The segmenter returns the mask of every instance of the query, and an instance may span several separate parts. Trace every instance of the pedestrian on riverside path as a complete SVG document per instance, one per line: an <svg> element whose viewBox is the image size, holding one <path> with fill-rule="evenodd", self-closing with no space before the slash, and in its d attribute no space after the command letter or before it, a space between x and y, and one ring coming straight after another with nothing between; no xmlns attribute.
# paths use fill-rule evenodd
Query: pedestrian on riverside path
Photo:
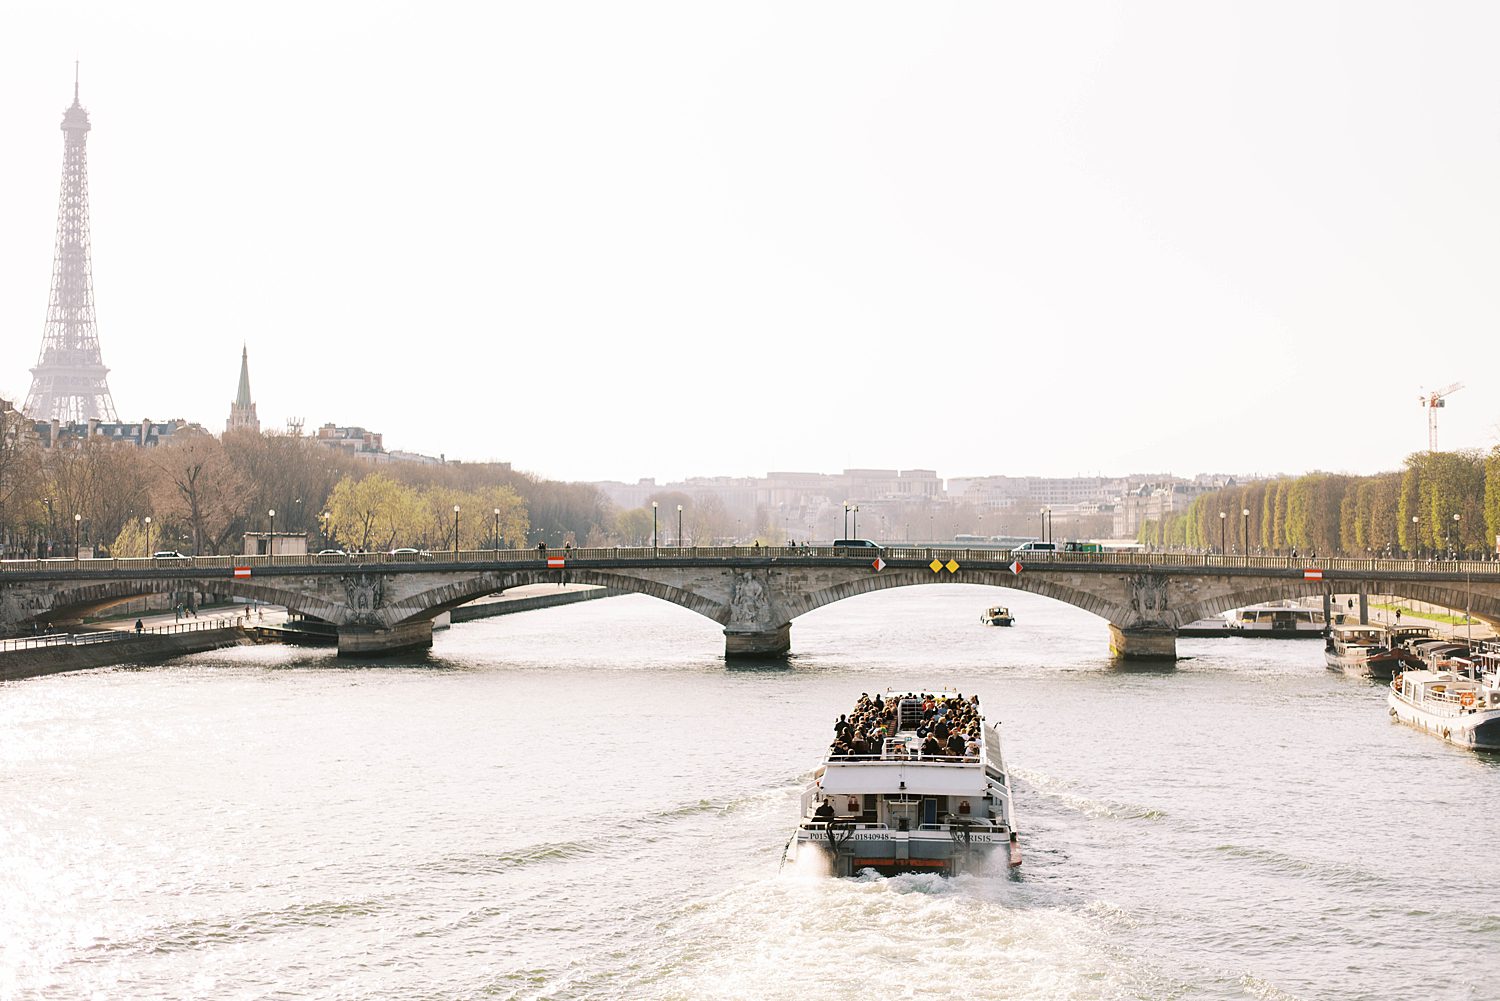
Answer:
<svg viewBox="0 0 1500 1001"><path fill-rule="evenodd" d="M1395 623L1399 626L1401 621L1402 613L1401 609L1397 608L1395 612Z"/></svg>
<svg viewBox="0 0 1500 1001"><path fill-rule="evenodd" d="M137 619L134 626L135 631L139 636L143 631L143 623L141 619Z"/></svg>
<svg viewBox="0 0 1500 1001"><path fill-rule="evenodd" d="M182 617L182 608L181 604L174 605L174 621L180 622Z"/></svg>

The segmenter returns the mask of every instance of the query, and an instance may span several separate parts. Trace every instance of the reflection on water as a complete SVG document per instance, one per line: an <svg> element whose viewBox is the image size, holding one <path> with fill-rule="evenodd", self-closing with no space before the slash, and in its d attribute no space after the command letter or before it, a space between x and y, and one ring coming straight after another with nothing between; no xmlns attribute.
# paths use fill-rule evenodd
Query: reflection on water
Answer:
<svg viewBox="0 0 1500 1001"><path fill-rule="evenodd" d="M717 624L638 595L471 623L440 634L430 658L375 664L338 663L328 652L262 646L195 656L170 665L52 677L0 688L0 997L800 998L831 983L890 998L1432 997L1434 972L1391 943L1433 941L1467 960L1443 965L1441 988L1458 997L1495 997L1500 924L1486 888L1500 875L1497 759L1477 757L1387 722L1380 689L1326 671L1317 641L1181 640L1182 662L1141 670L1111 662L1101 621L1038 596L960 585L879 592L823 608L795 622L789 659L725 665ZM944 686L977 693L1003 728L1027 862L1016 875L826 879L780 863L802 783L859 691ZM1019 617L1012 630L981 626L977 614L999 599Z"/></svg>

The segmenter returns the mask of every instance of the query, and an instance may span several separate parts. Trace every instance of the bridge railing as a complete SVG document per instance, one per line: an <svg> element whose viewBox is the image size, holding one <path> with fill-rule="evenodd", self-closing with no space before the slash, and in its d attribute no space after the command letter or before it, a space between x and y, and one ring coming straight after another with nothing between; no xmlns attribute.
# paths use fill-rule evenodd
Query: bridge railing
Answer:
<svg viewBox="0 0 1500 1001"><path fill-rule="evenodd" d="M60 646L84 646L115 642L125 642L147 637L207 631L232 628L237 624L235 617L222 617L143 627L141 632L122 629L103 629L74 633L55 632L0 640L0 652L39 649Z"/></svg>
<svg viewBox="0 0 1500 1001"><path fill-rule="evenodd" d="M753 546L684 546L583 548L573 549L486 549L329 554L226 555L186 557L56 558L0 561L0 575L21 572L55 574L171 570L228 572L238 568L255 569L325 566L509 564L536 567L550 558L562 558L568 566L579 567L595 562L644 561L652 560L715 563L744 560L820 559L858 564L871 562L878 556L887 563L956 561L960 566L1005 566L1018 559L1023 565L1176 567L1209 569L1294 570L1318 569L1364 573L1411 573L1500 576L1500 560L1455 560L1246 555L1208 553L1115 551L1090 552L972 549L960 546L892 547L879 550L814 546L775 547Z"/></svg>

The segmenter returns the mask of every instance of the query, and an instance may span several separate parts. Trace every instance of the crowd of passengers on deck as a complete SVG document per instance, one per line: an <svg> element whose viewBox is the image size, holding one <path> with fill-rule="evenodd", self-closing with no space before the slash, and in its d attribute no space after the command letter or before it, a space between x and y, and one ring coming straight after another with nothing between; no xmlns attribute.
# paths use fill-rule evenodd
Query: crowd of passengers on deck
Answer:
<svg viewBox="0 0 1500 1001"><path fill-rule="evenodd" d="M977 694L965 699L960 692L953 697L925 694L883 698L878 692L873 698L862 692L852 714L841 715L835 724L835 739L830 748L831 758L851 758L892 756L943 759L973 758L979 754L981 721ZM894 739L903 725L915 731L915 741ZM903 702L920 705L920 715L909 712L902 720L901 706ZM911 726L913 714L917 725Z"/></svg>

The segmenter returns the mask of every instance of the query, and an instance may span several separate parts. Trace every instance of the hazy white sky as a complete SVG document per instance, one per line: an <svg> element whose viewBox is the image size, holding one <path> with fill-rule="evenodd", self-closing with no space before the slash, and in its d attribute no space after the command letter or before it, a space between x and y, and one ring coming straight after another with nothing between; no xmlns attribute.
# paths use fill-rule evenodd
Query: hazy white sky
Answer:
<svg viewBox="0 0 1500 1001"><path fill-rule="evenodd" d="M223 429L245 340L262 424L340 422L383 431L388 447L487 459L570 479L922 466L944 474L1392 469L1427 440L1419 389L1466 381L1442 414L1441 446L1491 446L1497 435L1496 319L1500 309L1500 92L1493 69L1500 5L1485 3L627 3L140 3L7 0L0 9L0 391L24 399L45 320L62 149L59 124L79 58L89 135L95 285L104 358L122 419L186 417Z"/></svg>

